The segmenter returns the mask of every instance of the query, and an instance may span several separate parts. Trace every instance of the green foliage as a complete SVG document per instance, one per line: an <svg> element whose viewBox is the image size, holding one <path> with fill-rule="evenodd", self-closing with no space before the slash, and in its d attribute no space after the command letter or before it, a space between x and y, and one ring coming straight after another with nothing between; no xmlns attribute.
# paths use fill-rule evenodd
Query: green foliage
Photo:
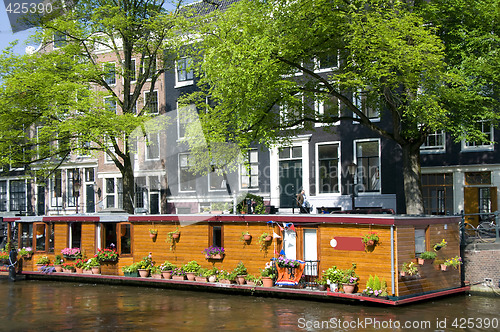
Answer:
<svg viewBox="0 0 500 332"><path fill-rule="evenodd" d="M245 212L246 214L247 210L247 200L251 200L252 204L254 207L254 214L265 214L265 209L263 197L261 196L249 193L247 193L243 196L238 197L239 204L238 202L237 209L238 213Z"/></svg>
<svg viewBox="0 0 500 332"><path fill-rule="evenodd" d="M426 252L422 252L419 257L423 259L435 259L437 255L435 252L429 251L424 251Z"/></svg>
<svg viewBox="0 0 500 332"><path fill-rule="evenodd" d="M407 273L407 274L412 276L417 274L418 272L418 265L413 262L407 262L403 263L401 271Z"/></svg>
<svg viewBox="0 0 500 332"><path fill-rule="evenodd" d="M247 273L247 269L244 265L242 261L240 261L237 265L235 269L233 271L237 276L242 275L246 275Z"/></svg>
<svg viewBox="0 0 500 332"><path fill-rule="evenodd" d="M344 277L343 271L335 266L332 266L332 267L323 272L323 278L327 279L330 283L334 283L339 284L343 281Z"/></svg>
<svg viewBox="0 0 500 332"><path fill-rule="evenodd" d="M183 270L186 272L192 272L196 273L201 267L196 261L190 261L183 266Z"/></svg>
<svg viewBox="0 0 500 332"><path fill-rule="evenodd" d="M62 256L60 255L56 255L54 261L54 265L61 265L63 262Z"/></svg>
<svg viewBox="0 0 500 332"><path fill-rule="evenodd" d="M41 256L37 259L36 264L41 264L46 265L50 263L50 261L48 257L44 255L45 256Z"/></svg>

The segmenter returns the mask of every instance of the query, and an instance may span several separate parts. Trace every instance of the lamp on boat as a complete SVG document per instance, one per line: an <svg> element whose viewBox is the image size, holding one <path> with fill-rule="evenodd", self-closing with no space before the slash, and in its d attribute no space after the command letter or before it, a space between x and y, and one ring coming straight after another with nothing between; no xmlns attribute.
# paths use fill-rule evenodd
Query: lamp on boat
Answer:
<svg viewBox="0 0 500 332"><path fill-rule="evenodd" d="M76 214L78 214L79 202L79 198L81 186L81 181L80 174L78 169L75 169L73 173L73 192L76 202Z"/></svg>
<svg viewBox="0 0 500 332"><path fill-rule="evenodd" d="M348 166L348 171L350 175L351 179L351 192L352 208L353 212L355 209L355 192L354 188L355 184L354 182L357 169L357 164L353 162L351 162Z"/></svg>

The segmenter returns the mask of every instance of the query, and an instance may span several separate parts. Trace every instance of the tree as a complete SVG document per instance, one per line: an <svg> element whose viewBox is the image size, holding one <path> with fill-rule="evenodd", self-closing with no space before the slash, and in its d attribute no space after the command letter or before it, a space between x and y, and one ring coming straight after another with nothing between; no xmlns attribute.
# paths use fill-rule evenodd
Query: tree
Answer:
<svg viewBox="0 0 500 332"><path fill-rule="evenodd" d="M134 178L132 166L134 149L133 133L136 128L142 128L143 135L154 126L154 115L147 112L151 99L144 100L142 109L136 110L137 101L142 99L141 92L148 88L151 96L160 76L173 65L178 43L177 25L181 20L179 13L180 0L171 12L166 10L164 0L115 1L103 0L82 0L70 11L57 19L38 22L42 27L41 32L33 38L41 43L40 51L27 55L17 56L7 50L0 59L0 72L2 83L0 94L0 163L5 164L32 164L31 170L51 172L68 159L72 152L105 152L123 175L123 210L133 214ZM115 88L109 78L114 79L121 81L121 89ZM102 63L113 59L114 65L110 66ZM133 62L132 58L138 58L138 68ZM117 111L108 106L117 104ZM109 97L108 104L102 100ZM157 121L164 121L159 116ZM112 56L106 60L105 55Z"/></svg>
<svg viewBox="0 0 500 332"><path fill-rule="evenodd" d="M197 24L200 34L200 59L197 63L202 91L190 95L185 101L200 103L206 111L199 113L204 134L210 141L208 146L227 141L232 142L244 149L255 143L276 144L301 132L313 130L315 122L332 124L340 120L356 121L380 136L397 143L401 147L406 208L408 214L420 214L424 212L420 176L420 148L429 134L437 130L446 130L458 138L485 139L475 125L477 120L486 119L495 121L499 118L496 109L497 101L490 91L499 78L492 75L478 77L478 69L471 71L475 64L467 64L473 57L459 56L461 40L457 41L450 37L447 28L448 21L437 14L447 1L437 1L440 5L431 5L426 2L306 0L288 1L250 1L242 0L224 12L215 12L213 18ZM329 78L313 71L312 58L324 58L338 52L340 64ZM342 106L339 113L317 114L310 103L302 103L303 98L324 102L340 100ZM476 8L474 23L489 16L486 4L476 5L470 2L467 6ZM474 53L485 53L485 45L465 35L467 45ZM376 110L389 121L375 122L363 111L367 108ZM495 42L484 40L488 29L479 31L475 28L477 38L494 48L495 57L498 48ZM353 103L353 96L362 99L361 103ZM489 65L494 66L493 58L490 54ZM286 112L277 111L285 105ZM461 5L460 12L465 2L455 1ZM211 103L203 103L208 96ZM299 70L303 75L295 75Z"/></svg>

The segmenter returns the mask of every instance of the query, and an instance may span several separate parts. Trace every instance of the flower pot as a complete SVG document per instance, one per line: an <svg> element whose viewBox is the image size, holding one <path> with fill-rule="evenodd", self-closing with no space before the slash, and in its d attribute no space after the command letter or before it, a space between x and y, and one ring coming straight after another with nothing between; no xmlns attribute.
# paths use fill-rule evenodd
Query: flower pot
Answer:
<svg viewBox="0 0 500 332"><path fill-rule="evenodd" d="M417 260L418 260L418 264L421 265L425 265L432 264L434 260L435 259L424 259L419 257Z"/></svg>
<svg viewBox="0 0 500 332"><path fill-rule="evenodd" d="M406 276L406 272L404 271L400 271L400 275L401 277L405 277Z"/></svg>
<svg viewBox="0 0 500 332"><path fill-rule="evenodd" d="M63 272L63 269L61 265L55 265L54 264L55 272Z"/></svg>
<svg viewBox="0 0 500 332"><path fill-rule="evenodd" d="M197 282L207 282L207 278L206 277L196 276L195 279Z"/></svg>
<svg viewBox="0 0 500 332"><path fill-rule="evenodd" d="M151 239L155 239L157 235L158 234L154 234L150 233L150 237Z"/></svg>
<svg viewBox="0 0 500 332"><path fill-rule="evenodd" d="M318 286L318 290L321 291L326 291L327 287L325 284L321 284L319 285Z"/></svg>
<svg viewBox="0 0 500 332"><path fill-rule="evenodd" d="M149 269L139 269L138 272L139 272L139 276L142 278L146 278L148 277L150 272Z"/></svg>
<svg viewBox="0 0 500 332"><path fill-rule="evenodd" d="M245 275L240 275L236 277L236 281L238 285L241 285L245 284Z"/></svg>
<svg viewBox="0 0 500 332"><path fill-rule="evenodd" d="M172 235L172 239L176 240L177 239L180 237L180 233L173 233Z"/></svg>
<svg viewBox="0 0 500 332"><path fill-rule="evenodd" d="M250 241L252 237L250 234L244 234L243 236L243 240L246 241Z"/></svg>
<svg viewBox="0 0 500 332"><path fill-rule="evenodd" d="M83 273L83 268L79 268L77 267L75 268L76 272L76 273L81 274Z"/></svg>
<svg viewBox="0 0 500 332"><path fill-rule="evenodd" d="M83 272L85 274L92 274L92 269L84 269Z"/></svg>
<svg viewBox="0 0 500 332"><path fill-rule="evenodd" d="M441 271L447 271L448 270L448 266L444 265L445 264L440 264Z"/></svg>
<svg viewBox="0 0 500 332"><path fill-rule="evenodd" d="M195 279L196 273L194 272L187 272L186 274L187 280L192 281L196 280Z"/></svg>
<svg viewBox="0 0 500 332"><path fill-rule="evenodd" d="M346 294L350 294L354 293L354 290L356 286L356 284L343 284L343 289Z"/></svg>
<svg viewBox="0 0 500 332"><path fill-rule="evenodd" d="M63 272L66 273L73 273L76 271L73 269L63 269Z"/></svg>
<svg viewBox="0 0 500 332"><path fill-rule="evenodd" d="M274 283L273 279L269 277L263 277L262 280L262 286L265 287L273 287Z"/></svg>
<svg viewBox="0 0 500 332"><path fill-rule="evenodd" d="M330 291L333 292L338 292L338 283L330 283Z"/></svg>
<svg viewBox="0 0 500 332"><path fill-rule="evenodd" d="M214 254L216 255L206 255L206 259L218 260L222 260L223 259L223 255L219 254Z"/></svg>
<svg viewBox="0 0 500 332"><path fill-rule="evenodd" d="M172 271L162 271L162 275L164 279L171 279L172 275Z"/></svg>
<svg viewBox="0 0 500 332"><path fill-rule="evenodd" d="M156 273L151 275L153 279L162 279L162 274L160 273Z"/></svg>
<svg viewBox="0 0 500 332"><path fill-rule="evenodd" d="M248 281L247 279L246 283L248 286L255 287L256 285L257 284L253 281Z"/></svg>
<svg viewBox="0 0 500 332"><path fill-rule="evenodd" d="M209 275L208 281L213 283L217 281L217 277L214 275L210 276Z"/></svg>
<svg viewBox="0 0 500 332"><path fill-rule="evenodd" d="M218 283L225 284L231 284L231 281L227 279L222 279L218 281L220 282Z"/></svg>
<svg viewBox="0 0 500 332"><path fill-rule="evenodd" d="M181 281L185 280L185 276L172 276L172 280Z"/></svg>
<svg viewBox="0 0 500 332"><path fill-rule="evenodd" d="M266 236L264 239L265 242L270 242L272 240L272 236L268 235L270 236Z"/></svg>
<svg viewBox="0 0 500 332"><path fill-rule="evenodd" d="M100 268L98 265L97 267L93 267L91 268L92 274L100 274Z"/></svg>
<svg viewBox="0 0 500 332"><path fill-rule="evenodd" d="M375 240L368 240L366 244L368 246L374 246L375 244Z"/></svg>
<svg viewBox="0 0 500 332"><path fill-rule="evenodd" d="M437 251L438 251L444 246L437 245L435 247L434 245L434 250Z"/></svg>

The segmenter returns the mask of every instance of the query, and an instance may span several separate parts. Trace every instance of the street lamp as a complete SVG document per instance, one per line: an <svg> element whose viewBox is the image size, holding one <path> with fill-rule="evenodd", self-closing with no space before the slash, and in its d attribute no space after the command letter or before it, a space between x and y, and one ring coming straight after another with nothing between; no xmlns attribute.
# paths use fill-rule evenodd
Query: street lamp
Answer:
<svg viewBox="0 0 500 332"><path fill-rule="evenodd" d="M348 165L348 171L351 177L351 186L352 190L351 191L352 209L354 212L355 208L355 196L354 185L355 175L357 170L357 166L356 163L352 162L352 163Z"/></svg>
<svg viewBox="0 0 500 332"><path fill-rule="evenodd" d="M81 184L81 180L80 176L79 171L77 168L73 173L73 192L76 202L76 214L78 214L79 203L79 199Z"/></svg>

